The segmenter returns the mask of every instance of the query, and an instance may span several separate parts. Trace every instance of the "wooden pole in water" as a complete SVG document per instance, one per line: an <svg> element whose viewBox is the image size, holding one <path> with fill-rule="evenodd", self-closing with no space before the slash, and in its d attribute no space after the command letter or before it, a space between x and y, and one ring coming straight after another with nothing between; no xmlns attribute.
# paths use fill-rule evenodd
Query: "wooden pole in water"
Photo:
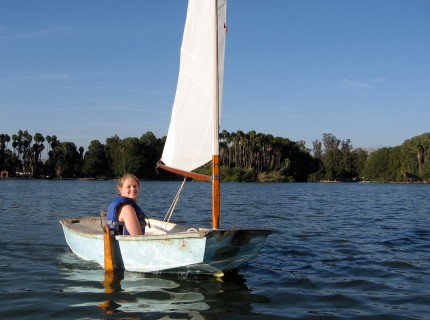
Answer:
<svg viewBox="0 0 430 320"><path fill-rule="evenodd" d="M104 269L107 270L114 270L113 258L112 249L112 241L109 228L106 224L103 231L104 235L103 234L104 239Z"/></svg>

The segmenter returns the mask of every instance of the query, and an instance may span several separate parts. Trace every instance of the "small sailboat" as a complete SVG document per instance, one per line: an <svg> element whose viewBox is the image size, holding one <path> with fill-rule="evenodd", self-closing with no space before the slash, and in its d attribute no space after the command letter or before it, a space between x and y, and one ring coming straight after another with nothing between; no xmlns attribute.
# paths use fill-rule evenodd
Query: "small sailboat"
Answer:
<svg viewBox="0 0 430 320"><path fill-rule="evenodd" d="M220 180L219 157L219 127L222 101L225 41L227 29L226 22L226 0L189 0L181 51L180 67L176 93L166 143L158 167L189 178L212 182L212 228L201 228L176 224L169 221L150 219L145 231L145 235L131 236L117 235L112 237L106 228L104 219L98 216L67 219L61 221L66 241L73 252L82 259L95 261L106 269L114 269L118 268L138 272L197 273L222 275L226 271L232 270L255 258L271 231L262 229L220 228ZM208 176L192 172L194 170L212 161L212 175Z"/></svg>

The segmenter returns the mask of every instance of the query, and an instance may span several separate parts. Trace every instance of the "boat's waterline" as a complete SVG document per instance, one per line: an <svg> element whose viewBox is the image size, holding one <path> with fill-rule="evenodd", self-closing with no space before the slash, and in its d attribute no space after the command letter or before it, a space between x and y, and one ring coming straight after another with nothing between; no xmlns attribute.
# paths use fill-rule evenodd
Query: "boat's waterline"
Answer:
<svg viewBox="0 0 430 320"><path fill-rule="evenodd" d="M145 235L135 236L118 236L112 237L112 249L114 266L129 271L151 273L155 272L178 273L222 274L222 273L239 267L256 256L271 231L267 230L233 229L197 229L170 223L163 223L162 221L150 219ZM104 267L104 246L102 226L104 222L98 217L84 217L80 218L64 219L60 221L62 225L66 241L72 251L79 257L85 260L93 261Z"/></svg>

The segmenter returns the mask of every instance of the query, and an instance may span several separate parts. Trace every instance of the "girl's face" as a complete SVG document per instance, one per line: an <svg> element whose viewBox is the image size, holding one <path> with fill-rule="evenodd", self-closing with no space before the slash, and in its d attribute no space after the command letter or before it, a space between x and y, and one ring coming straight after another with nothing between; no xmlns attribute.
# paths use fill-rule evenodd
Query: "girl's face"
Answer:
<svg viewBox="0 0 430 320"><path fill-rule="evenodd" d="M138 196L139 192L139 186L137 181L136 181L132 178L126 178L122 186L119 190L120 191L120 195L124 197L130 198L134 200L136 200Z"/></svg>

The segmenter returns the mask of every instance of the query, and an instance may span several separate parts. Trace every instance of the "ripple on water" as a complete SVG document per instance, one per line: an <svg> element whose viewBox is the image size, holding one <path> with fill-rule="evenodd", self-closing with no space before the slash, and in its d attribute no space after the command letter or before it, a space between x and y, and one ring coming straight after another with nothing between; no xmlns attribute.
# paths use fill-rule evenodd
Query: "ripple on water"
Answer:
<svg viewBox="0 0 430 320"><path fill-rule="evenodd" d="M1 181L0 206L3 220L0 235L0 282L1 315L9 319L50 318L72 319L95 318L130 318L161 319L165 318L250 319L426 319L430 311L430 231L429 227L430 186L367 184L223 184L221 226L248 226L274 229L256 259L237 272L218 279L180 276L142 275L127 272L116 282L112 293L106 293L103 271L94 263L81 261L73 255L67 247L58 220L63 217L96 214L108 203L115 193L115 181L12 181ZM175 215L175 220L203 226L210 224L209 204L206 194L212 192L206 183L190 183L185 189ZM180 183L144 182L140 202L150 215L162 219Z"/></svg>

